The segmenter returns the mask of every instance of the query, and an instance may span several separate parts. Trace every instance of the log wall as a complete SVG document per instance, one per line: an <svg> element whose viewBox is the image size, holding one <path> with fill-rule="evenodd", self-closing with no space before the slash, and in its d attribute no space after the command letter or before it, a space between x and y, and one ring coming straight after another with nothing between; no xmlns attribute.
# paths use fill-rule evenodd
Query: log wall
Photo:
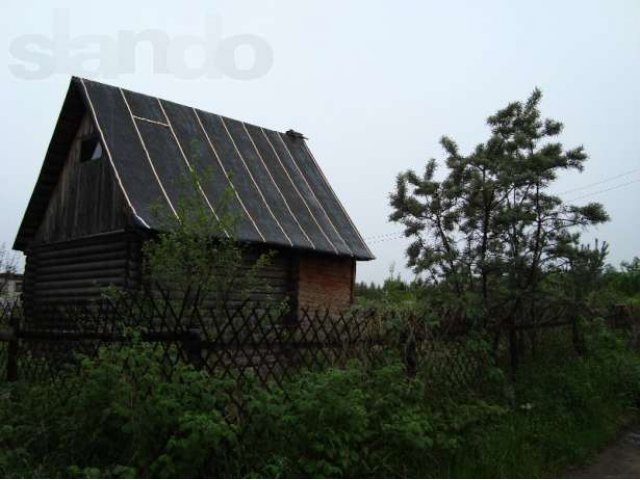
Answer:
<svg viewBox="0 0 640 480"><path fill-rule="evenodd" d="M108 286L131 288L139 284L141 267L140 238L131 232L120 231L49 244L42 244L31 247L27 253L23 296L26 304L54 304L83 302L98 299Z"/></svg>
<svg viewBox="0 0 640 480"><path fill-rule="evenodd" d="M134 289L139 287L143 281L142 248L143 238L140 234L130 231L118 231L60 242L34 246L28 251L24 281L24 299L27 304L68 304L95 300L102 295L107 287ZM311 254L297 254L290 251L282 250L273 255L269 263L254 272L254 284L249 295L251 300L267 304L287 302L292 314L302 308L329 308L335 311L348 308L353 302L353 289L355 274L355 261L351 259ZM258 249L247 254L247 269L251 268L260 253ZM233 305L244 300L239 289L226 299Z"/></svg>
<svg viewBox="0 0 640 480"><path fill-rule="evenodd" d="M285 250L276 251L258 247L254 247L243 251L243 259L239 265L229 265L227 270L223 270L218 266L214 266L212 274L220 276L221 282L213 281L208 296L202 304L206 307L219 307L224 304L229 308L233 308L245 303L247 300L265 306L275 307L285 304L292 305L295 298L295 262L291 252ZM163 285L163 287L172 292L172 297L176 300L182 299L184 292L179 285ZM257 265L258 259L269 252L267 262ZM199 285L191 285L195 288Z"/></svg>

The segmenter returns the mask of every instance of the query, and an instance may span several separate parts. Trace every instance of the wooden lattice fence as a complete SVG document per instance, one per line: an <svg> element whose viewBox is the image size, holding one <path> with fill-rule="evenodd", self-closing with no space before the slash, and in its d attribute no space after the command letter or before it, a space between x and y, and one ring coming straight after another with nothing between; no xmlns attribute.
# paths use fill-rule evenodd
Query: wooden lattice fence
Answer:
<svg viewBox="0 0 640 480"><path fill-rule="evenodd" d="M470 384L483 358L465 348L466 337L459 333L446 332L432 325L427 319L401 312L351 311L337 312L333 309L301 309L295 320L280 306L247 304L226 308L205 308L197 302L197 296L186 294L182 300L176 302L175 295L155 291L96 302L63 306L45 305L30 309L27 314L18 305L0 311L0 375L9 380L33 380L56 379L64 372L77 366L78 355L95 356L100 348L130 342L134 331L141 340L161 351L168 367L182 360L219 377L232 377L239 381L256 379L263 384L280 383L301 371L316 370L332 366L343 366L353 358L372 364L392 358L403 360L409 378L417 373L418 368L427 364L434 375L444 371L454 384Z"/></svg>

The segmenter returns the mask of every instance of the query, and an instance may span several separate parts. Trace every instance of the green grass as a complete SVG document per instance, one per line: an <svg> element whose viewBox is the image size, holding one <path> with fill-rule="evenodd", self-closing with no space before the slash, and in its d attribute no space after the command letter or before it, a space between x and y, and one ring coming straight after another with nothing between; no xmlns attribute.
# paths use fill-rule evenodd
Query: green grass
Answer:
<svg viewBox="0 0 640 480"><path fill-rule="evenodd" d="M454 459L446 475L460 477L540 477L560 475L570 466L583 464L612 440L623 426L636 420L640 396L640 360L637 354L626 348L624 339L594 323L587 341L588 353L584 358L555 355L553 351L546 351L544 356L524 366L515 385L510 413L476 437L470 437L467 450Z"/></svg>

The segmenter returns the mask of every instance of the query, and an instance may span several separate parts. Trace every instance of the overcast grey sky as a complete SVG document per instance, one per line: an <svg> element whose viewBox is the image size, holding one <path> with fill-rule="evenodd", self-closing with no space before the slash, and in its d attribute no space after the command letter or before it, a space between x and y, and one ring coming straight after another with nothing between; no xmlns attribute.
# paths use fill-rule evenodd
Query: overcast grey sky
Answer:
<svg viewBox="0 0 640 480"><path fill-rule="evenodd" d="M581 188L565 196L578 202L603 201L613 221L584 236L610 242L612 263L640 255L640 181L640 152L640 1L454 1L450 2L404 1L186 1L34 2L2 0L0 14L4 66L0 71L2 166L0 241L11 245L35 183L71 74L75 73L275 129L303 131L330 182L365 238L392 234L402 229L388 222L388 196L398 172L408 168L421 169L428 157L442 158L438 140L443 133L454 137L465 151L487 138L486 117L511 100L524 99L536 85L544 91L543 113L566 123L562 140L569 148L583 143L590 157L584 173L561 177L555 190L559 192ZM155 73L151 45L142 41L134 52L103 49L100 59L81 64L85 72L71 72L64 55L99 51L106 37L114 45L121 30L133 35L155 28L173 39L179 36L213 37L211 24L220 27L219 43L228 37L238 41L234 70L221 64L217 78L184 79L184 72ZM57 36L63 39L66 18L68 38L76 40L74 51L43 52L56 62L58 73L48 74L42 69L40 79L25 80L20 69L38 67L18 52L37 35L54 38L54 15L58 15ZM393 262L403 274L405 240L389 237L369 243L378 259L358 265L359 280L382 281ZM135 53L134 72L118 74L119 63L109 72L104 63L121 59ZM194 68L203 63L204 50L195 45L187 50L186 62ZM102 44L86 44L86 34L102 35ZM243 68L256 78L236 79Z"/></svg>

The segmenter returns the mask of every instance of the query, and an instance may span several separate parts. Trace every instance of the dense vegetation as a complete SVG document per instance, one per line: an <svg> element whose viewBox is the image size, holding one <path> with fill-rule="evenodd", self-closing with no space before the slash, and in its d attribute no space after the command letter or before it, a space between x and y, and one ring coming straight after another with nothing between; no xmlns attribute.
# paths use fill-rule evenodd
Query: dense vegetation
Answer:
<svg viewBox="0 0 640 480"><path fill-rule="evenodd" d="M540 361L524 366L516 384L509 383L500 369L489 364L474 388L446 387L446 378L437 379L422 369L412 381L407 381L401 363L391 359L375 367L354 363L346 368L303 374L279 388L247 387L240 393L232 382L218 380L183 364L170 379L163 375L159 356L143 344L134 342L129 347L103 350L98 358L84 360L81 370L55 383L4 385L0 391L0 476L33 477L56 476L168 476L189 477L212 476L535 476L557 473L561 467L584 460L634 414L640 394L640 361L626 346L624 339L598 322L589 323L586 356L567 356L561 345L549 345ZM242 395L247 402L247 413L238 416L231 399ZM467 348L487 348L477 338Z"/></svg>
<svg viewBox="0 0 640 480"><path fill-rule="evenodd" d="M636 257L628 262L622 262L619 267L604 263L604 256L602 261L591 271L586 279L577 279L586 290L591 310L605 316L609 307L616 304L633 305L640 305L640 258ZM356 286L356 294L357 302L360 307L401 309L418 311L433 310L434 306L443 303L438 299L443 296L439 287L417 277L411 281L404 281L392 268L389 273L388 278L381 284L359 282ZM549 284L556 288L556 295L563 291L568 294L567 290L575 287L576 282L562 281L570 279L573 275L569 274L564 276L560 275L548 279Z"/></svg>

